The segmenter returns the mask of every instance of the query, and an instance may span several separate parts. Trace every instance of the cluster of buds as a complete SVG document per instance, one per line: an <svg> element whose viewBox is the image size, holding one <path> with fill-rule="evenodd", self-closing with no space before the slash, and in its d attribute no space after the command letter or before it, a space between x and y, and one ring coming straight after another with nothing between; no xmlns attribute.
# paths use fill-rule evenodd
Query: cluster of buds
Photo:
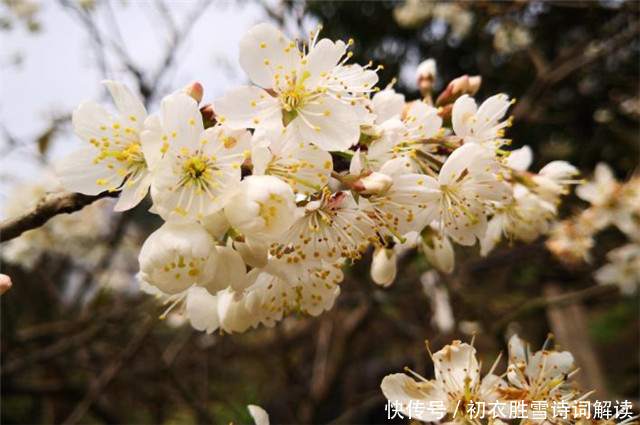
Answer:
<svg viewBox="0 0 640 425"><path fill-rule="evenodd" d="M309 32L308 41L290 40L270 24L261 24L250 29L240 42L239 61L253 85L231 88L224 97L202 106L203 88L197 83L164 97L158 116L149 116L143 104L121 83L105 81L119 113L113 114L92 100L82 103L73 114L73 129L87 144L58 164L57 171L66 189L93 195L107 190L121 192L115 210L133 209L150 192L153 212L166 222L146 240L139 256L139 279L145 290L167 299L167 313L180 306L194 327L207 331L241 332L261 324L271 326L290 313L317 315L333 306L340 291L343 267L354 263L373 245L372 279L380 285L391 285L396 275L397 254L414 246L422 249L433 266L450 273L454 267L454 245L481 245L484 255L503 238L529 241L546 231L556 216L556 208L577 170L566 162L553 162L536 173L527 171L531 158L531 149L507 150L512 141L504 136L513 119L506 114L514 101L504 94L493 95L479 105L471 96L479 90L480 78L464 76L452 81L433 106L428 99L409 101L391 88L377 89L379 67L350 63L354 41L333 41L319 37L320 29ZM425 97L433 91L436 63L426 62L418 72L418 82Z"/></svg>

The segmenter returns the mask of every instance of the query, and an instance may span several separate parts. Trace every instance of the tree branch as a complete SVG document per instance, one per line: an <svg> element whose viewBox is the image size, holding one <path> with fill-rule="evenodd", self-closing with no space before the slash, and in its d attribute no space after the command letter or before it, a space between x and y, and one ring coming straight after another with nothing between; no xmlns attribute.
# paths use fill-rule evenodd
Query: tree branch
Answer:
<svg viewBox="0 0 640 425"><path fill-rule="evenodd" d="M8 241L17 237L26 231L38 228L43 225L56 215L78 211L98 200L109 197L116 197L119 193L106 191L97 195L87 195L69 192L53 193L48 194L39 201L36 206L22 215L17 217L5 220L0 225L0 243Z"/></svg>

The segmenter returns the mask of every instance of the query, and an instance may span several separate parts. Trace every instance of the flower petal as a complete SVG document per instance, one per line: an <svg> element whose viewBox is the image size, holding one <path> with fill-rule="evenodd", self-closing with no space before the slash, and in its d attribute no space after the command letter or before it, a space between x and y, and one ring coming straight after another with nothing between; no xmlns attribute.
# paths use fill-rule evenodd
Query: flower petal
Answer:
<svg viewBox="0 0 640 425"><path fill-rule="evenodd" d="M269 24L263 23L251 28L241 39L239 49L239 61L241 66L253 83L264 88L271 88L275 86L275 74L287 74L296 69L300 59L298 50L292 42L283 35L281 31Z"/></svg>
<svg viewBox="0 0 640 425"><path fill-rule="evenodd" d="M139 129L148 116L145 108L141 101L129 90L127 86L122 83L113 81L106 80L102 82L108 89L116 105L122 121Z"/></svg>
<svg viewBox="0 0 640 425"><path fill-rule="evenodd" d="M255 86L245 87L247 86L230 89L223 98L214 101L214 110L217 115L220 122L226 126L235 129L255 128L264 125L268 127L273 127L282 126L282 113L280 105L277 98L273 97L265 91Z"/></svg>

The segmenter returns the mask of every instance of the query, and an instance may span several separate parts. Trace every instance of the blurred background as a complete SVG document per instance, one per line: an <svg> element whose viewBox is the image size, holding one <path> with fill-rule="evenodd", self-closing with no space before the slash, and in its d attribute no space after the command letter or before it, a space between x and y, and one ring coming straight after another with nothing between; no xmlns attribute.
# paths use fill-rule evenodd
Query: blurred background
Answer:
<svg viewBox="0 0 640 425"><path fill-rule="evenodd" d="M135 280L138 250L146 237L162 223L143 206L124 214L112 214L113 200L102 200L73 215L56 217L44 226L2 246L2 273L12 276L13 288L1 297L1 423L251 423L246 404L258 404L270 412L272 423L390 423L379 387L382 377L408 366L428 377L434 373L423 343L428 338L434 351L455 339L469 340L476 331L476 348L489 366L514 331L538 348L552 331L559 345L575 354L581 387L596 390L593 399L640 401L640 328L638 296L623 297L615 286L596 286L591 275L611 248L620 245L623 236L613 229L598 235L591 264L566 265L551 257L541 240L529 245L505 243L486 258L478 257L477 248L458 249L456 270L450 275L439 275L417 251L404 255L396 283L388 289L377 288L370 279L367 258L348 270L336 308L317 318L291 317L272 329L262 328L239 335L209 335L193 330L177 313L160 322L161 302L140 292ZM410 99L419 98L415 76L416 66L427 57L437 60L436 94L460 74L483 76L478 100L502 91L517 98L514 126L508 131L516 147L530 144L535 154L534 170L552 160L569 160L588 178L598 161L610 164L619 179L625 180L638 168L640 135L640 3L620 0L585 1L327 2L257 2L86 0L3 0L0 9L1 62L0 131L2 219L21 213L47 192L59 190L50 166L81 143L70 130L70 113L83 99L107 100L101 79L121 79L140 94L153 114L163 96L195 80L203 83L206 102L223 95L228 87L248 82L237 62L239 38L253 24L265 21L280 25L290 37L302 36L321 22L325 38L355 39L355 62L383 64L380 87L399 77L395 87ZM569 216L587 205L571 194L563 205L563 216Z"/></svg>

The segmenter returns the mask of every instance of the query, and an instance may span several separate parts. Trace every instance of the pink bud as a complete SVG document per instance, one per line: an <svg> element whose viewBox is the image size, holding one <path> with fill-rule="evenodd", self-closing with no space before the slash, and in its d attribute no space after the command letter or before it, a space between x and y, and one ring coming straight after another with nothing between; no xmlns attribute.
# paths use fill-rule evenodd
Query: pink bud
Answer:
<svg viewBox="0 0 640 425"><path fill-rule="evenodd" d="M0 274L0 295L1 295L8 291L12 286L12 282L10 277L9 276L4 274Z"/></svg>
<svg viewBox="0 0 640 425"><path fill-rule="evenodd" d="M482 81L482 77L480 76L472 76L470 77L469 77L467 94L471 95L471 96L475 95L478 91L481 85Z"/></svg>
<svg viewBox="0 0 640 425"><path fill-rule="evenodd" d="M182 93L183 92L191 97L199 103L202 101L203 95L203 89L202 85L198 82L194 82L186 86L182 89Z"/></svg>
<svg viewBox="0 0 640 425"><path fill-rule="evenodd" d="M467 75L463 75L451 81L446 88L436 100L436 105L443 105L453 103L456 99L465 94L473 95L478 91L482 81L480 76L474 76L470 77Z"/></svg>

